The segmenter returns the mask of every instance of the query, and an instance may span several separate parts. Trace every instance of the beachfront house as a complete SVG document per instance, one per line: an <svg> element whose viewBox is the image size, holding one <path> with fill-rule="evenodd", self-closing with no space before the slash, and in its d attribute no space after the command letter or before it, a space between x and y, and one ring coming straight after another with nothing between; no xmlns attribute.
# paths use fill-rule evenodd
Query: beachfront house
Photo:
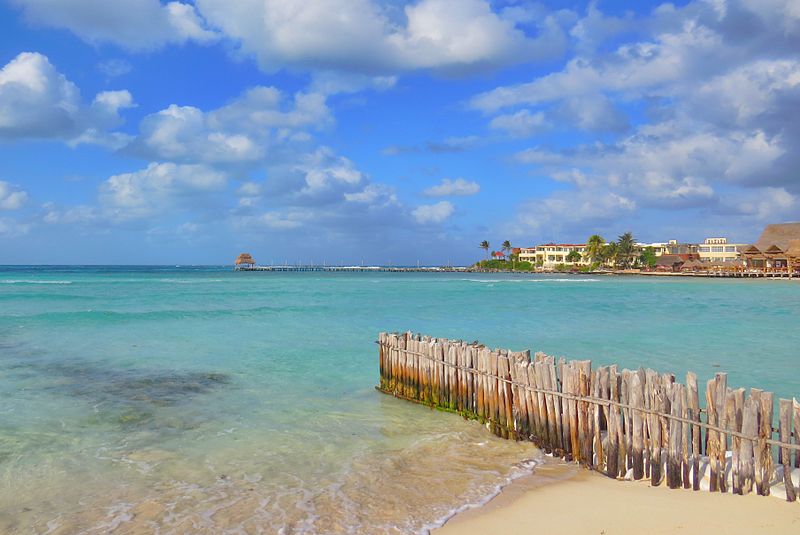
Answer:
<svg viewBox="0 0 800 535"><path fill-rule="evenodd" d="M748 269L774 273L787 272L791 275L800 271L800 222L773 224L767 226L764 230L756 243L743 248L741 254Z"/></svg>
<svg viewBox="0 0 800 535"><path fill-rule="evenodd" d="M533 260L527 260L533 262L535 265L540 266L547 270L554 269L560 265L567 267L573 267L586 266L590 265L590 260L586 254L586 244L566 244L546 243L548 244L537 245L534 249L535 251L532 256ZM567 259L572 252L576 252L580 255L580 259L573 261ZM522 252L519 259L523 259ZM531 258L531 256L526 256L526 258Z"/></svg>
<svg viewBox="0 0 800 535"><path fill-rule="evenodd" d="M493 251L492 254L492 258L495 260L500 260L504 261L506 260L506 256L504 252L500 251Z"/></svg>
<svg viewBox="0 0 800 535"><path fill-rule="evenodd" d="M535 265L536 259L536 247L520 247L518 255L518 260L521 262L528 262Z"/></svg>
<svg viewBox="0 0 800 535"><path fill-rule="evenodd" d="M699 255L700 261L708 263L717 264L734 263L741 262L741 252L748 244L742 244L728 243L728 238L720 237L718 238L706 238L703 244L698 244L697 251Z"/></svg>

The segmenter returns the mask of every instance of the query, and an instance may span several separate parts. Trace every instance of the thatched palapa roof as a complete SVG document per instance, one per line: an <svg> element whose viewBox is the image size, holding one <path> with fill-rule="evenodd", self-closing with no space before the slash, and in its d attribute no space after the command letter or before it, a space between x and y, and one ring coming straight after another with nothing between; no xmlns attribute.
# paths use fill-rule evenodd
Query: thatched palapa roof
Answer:
<svg viewBox="0 0 800 535"><path fill-rule="evenodd" d="M792 242L800 240L800 222L792 222L794 223L771 224L766 227L759 238L757 242L743 251L750 253L760 252L770 254L778 254L786 252L789 249Z"/></svg>
<svg viewBox="0 0 800 535"><path fill-rule="evenodd" d="M241 253L237 258L234 265L254 265L255 261L252 256L248 253Z"/></svg>

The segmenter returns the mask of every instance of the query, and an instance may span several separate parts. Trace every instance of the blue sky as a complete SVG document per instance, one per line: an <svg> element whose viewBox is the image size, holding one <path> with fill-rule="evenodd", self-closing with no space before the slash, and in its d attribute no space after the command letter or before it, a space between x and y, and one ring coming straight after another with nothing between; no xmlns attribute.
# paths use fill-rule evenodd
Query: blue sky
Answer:
<svg viewBox="0 0 800 535"><path fill-rule="evenodd" d="M0 0L0 263L229 263L241 251L250 251L259 262L469 263L481 256L480 240L528 245L554 240L577 242L596 232L611 238L630 230L641 241L696 241L717 234L738 241L753 241L766 223L800 220L800 8L795 0L716 0L681 2L535 2L507 0L263 0L171 2L152 0Z"/></svg>

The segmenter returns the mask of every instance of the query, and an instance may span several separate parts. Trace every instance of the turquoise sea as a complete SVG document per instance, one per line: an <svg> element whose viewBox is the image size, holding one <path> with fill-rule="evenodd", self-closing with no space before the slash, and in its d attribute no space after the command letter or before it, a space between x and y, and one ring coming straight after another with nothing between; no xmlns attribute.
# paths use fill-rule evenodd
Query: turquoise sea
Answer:
<svg viewBox="0 0 800 535"><path fill-rule="evenodd" d="M378 381L376 337L380 330L413 330L437 336L482 341L486 344L633 367L646 366L680 375L694 369L703 381L718 371L729 371L729 385L769 389L781 396L800 395L800 281L785 281L539 275L372 273L235 273L225 267L0 267L0 533L405 533L425 531L465 504L479 503L509 479L529 471L541 455L533 446L495 438L476 423L387 397L373 390Z"/></svg>

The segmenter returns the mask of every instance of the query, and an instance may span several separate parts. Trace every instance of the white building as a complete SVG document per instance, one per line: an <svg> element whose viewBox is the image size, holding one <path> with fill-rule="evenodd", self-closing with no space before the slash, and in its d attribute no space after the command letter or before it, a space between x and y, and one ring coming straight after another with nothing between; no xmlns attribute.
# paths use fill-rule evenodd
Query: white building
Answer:
<svg viewBox="0 0 800 535"><path fill-rule="evenodd" d="M723 237L721 238L706 238L703 244L699 244L697 248L701 262L714 262L719 263L740 261L741 257L741 252L748 244L740 244L728 243L727 239Z"/></svg>

